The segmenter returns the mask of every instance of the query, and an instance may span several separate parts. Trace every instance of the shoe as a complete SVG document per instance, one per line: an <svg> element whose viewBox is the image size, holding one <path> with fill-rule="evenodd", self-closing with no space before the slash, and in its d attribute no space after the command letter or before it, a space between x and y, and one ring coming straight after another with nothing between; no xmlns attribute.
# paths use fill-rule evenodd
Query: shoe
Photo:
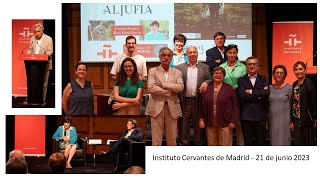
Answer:
<svg viewBox="0 0 320 180"><path fill-rule="evenodd" d="M118 169L117 165L113 170L113 172L116 172Z"/></svg>
<svg viewBox="0 0 320 180"><path fill-rule="evenodd" d="M67 164L66 167L67 169L71 169L73 167L69 164Z"/></svg>
<svg viewBox="0 0 320 180"><path fill-rule="evenodd" d="M180 138L176 138L176 142L178 146L185 146L188 145L184 142L185 141Z"/></svg>
<svg viewBox="0 0 320 180"><path fill-rule="evenodd" d="M101 152L105 159L110 159L110 154L112 154L108 151L109 152L104 151L101 151Z"/></svg>
<svg viewBox="0 0 320 180"><path fill-rule="evenodd" d="M46 107L47 103L46 102L42 102L44 103L40 104L41 107Z"/></svg>

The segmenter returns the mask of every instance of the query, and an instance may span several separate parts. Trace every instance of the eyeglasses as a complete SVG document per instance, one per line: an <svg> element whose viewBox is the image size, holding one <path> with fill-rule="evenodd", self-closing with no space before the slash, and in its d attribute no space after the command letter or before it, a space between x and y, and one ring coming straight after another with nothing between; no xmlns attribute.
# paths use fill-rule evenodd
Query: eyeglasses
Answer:
<svg viewBox="0 0 320 180"><path fill-rule="evenodd" d="M250 67L252 67L250 66L256 67L260 65L257 63L247 63L246 65Z"/></svg>
<svg viewBox="0 0 320 180"><path fill-rule="evenodd" d="M220 72L215 72L212 74L218 75L222 75L224 73Z"/></svg>
<svg viewBox="0 0 320 180"><path fill-rule="evenodd" d="M274 72L274 75L284 75L284 72Z"/></svg>
<svg viewBox="0 0 320 180"><path fill-rule="evenodd" d="M224 40L224 38L216 38L213 40Z"/></svg>
<svg viewBox="0 0 320 180"><path fill-rule="evenodd" d="M124 69L133 68L133 66L131 65L129 66L124 66Z"/></svg>

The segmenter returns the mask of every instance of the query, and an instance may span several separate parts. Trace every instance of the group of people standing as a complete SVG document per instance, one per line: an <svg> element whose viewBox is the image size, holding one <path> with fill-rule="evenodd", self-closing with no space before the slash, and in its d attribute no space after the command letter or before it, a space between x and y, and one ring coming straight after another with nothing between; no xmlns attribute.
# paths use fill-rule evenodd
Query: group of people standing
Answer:
<svg viewBox="0 0 320 180"><path fill-rule="evenodd" d="M266 145L265 141L266 129L270 130L271 145L291 145L291 133L294 139L294 145L311 145L313 141L312 128L316 126L316 93L312 81L306 77L306 65L300 61L295 63L293 70L298 80L292 86L286 83L287 70L285 66L279 64L273 68L272 75L275 83L270 86L268 79L258 73L260 65L257 57L247 57L245 64L238 60L238 46L233 44L225 46L226 37L222 32L218 32L213 36L216 46L206 51L207 58L205 63L198 62L198 52L196 47L190 46L183 50L187 40L183 34L174 35L174 50L167 47L161 48L159 52L160 66L150 68L148 73L145 58L136 52L136 39L133 35L126 38L126 44L127 52L118 56L115 60L111 72L114 81L113 97L116 102L112 105L113 110L118 110L113 114L126 115L135 115L140 114L140 105L143 94L144 81L147 81L149 100L145 112L151 118L152 140L152 145L162 145L162 139L165 131L167 145L176 145L178 139L185 145L189 145L191 140L190 131L191 121L193 129L193 145L204 145L206 140L208 145L233 145L233 134L234 128L236 133L236 145ZM93 84L85 79L87 71L86 64L79 63L76 67L76 79L68 84L63 93L63 110L68 115L93 115Z"/></svg>

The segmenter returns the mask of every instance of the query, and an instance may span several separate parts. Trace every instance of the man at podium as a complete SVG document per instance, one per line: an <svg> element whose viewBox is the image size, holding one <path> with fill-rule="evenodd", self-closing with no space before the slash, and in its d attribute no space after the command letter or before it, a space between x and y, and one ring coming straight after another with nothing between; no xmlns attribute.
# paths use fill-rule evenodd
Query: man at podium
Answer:
<svg viewBox="0 0 320 180"><path fill-rule="evenodd" d="M52 68L53 41L51 37L43 33L44 29L42 24L38 23L33 26L34 32L34 36L30 40L30 45L27 54L48 54L48 61L39 61L35 62L31 61L25 61L25 66L27 74L28 94L28 103L35 104L39 103L45 106L46 104L46 99L48 83L49 75ZM33 79L39 79L38 83L34 84L35 83ZM30 87L40 87L36 88L29 90ZM39 97L40 94L43 97ZM35 67L35 63L37 64ZM41 91L40 89L41 86Z"/></svg>

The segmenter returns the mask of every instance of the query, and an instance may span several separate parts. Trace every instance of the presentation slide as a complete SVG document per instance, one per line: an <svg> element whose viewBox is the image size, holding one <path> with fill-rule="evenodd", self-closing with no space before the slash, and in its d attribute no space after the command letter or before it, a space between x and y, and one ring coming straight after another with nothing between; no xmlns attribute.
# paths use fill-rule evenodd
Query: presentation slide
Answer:
<svg viewBox="0 0 320 180"><path fill-rule="evenodd" d="M226 45L230 44L234 44L238 45L239 51L239 60L244 60L252 54L252 11L251 4L217 3L180 3L160 3L162 4L151 3L129 4L131 3L121 4L119 3L110 4L83 3L81 6L81 62L113 62L116 56L126 52L125 43L125 38L130 35L137 37L137 53L143 55L148 62L155 62L159 61L158 53L160 48L165 47L174 48L173 41L174 34L183 33L187 38L187 42L184 48L191 46L197 46L200 61L205 61L206 57L206 50L215 46L213 39L214 33L220 31L226 34Z"/></svg>

